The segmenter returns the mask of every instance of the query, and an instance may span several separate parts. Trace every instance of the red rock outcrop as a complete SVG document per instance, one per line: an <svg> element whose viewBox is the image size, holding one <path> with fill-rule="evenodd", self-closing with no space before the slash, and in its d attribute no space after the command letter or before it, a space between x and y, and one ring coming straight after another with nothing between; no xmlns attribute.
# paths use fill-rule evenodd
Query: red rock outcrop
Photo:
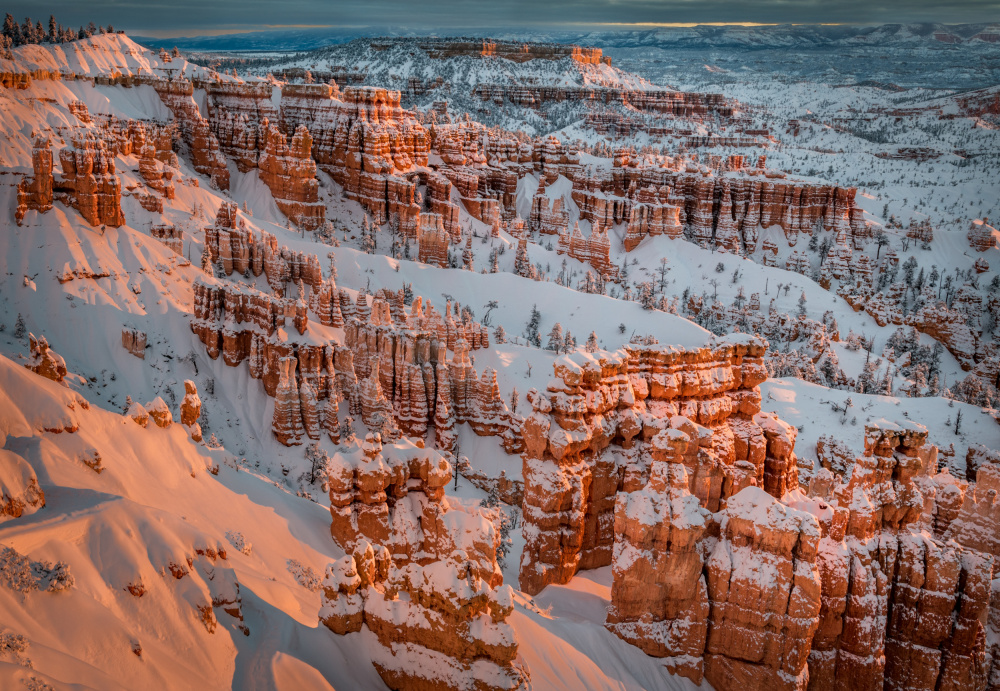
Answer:
<svg viewBox="0 0 1000 691"><path fill-rule="evenodd" d="M219 143L212 131L208 120L203 117L193 98L194 86L191 81L181 78L168 80L164 79L151 80L151 84L166 107L171 111L178 123L181 136L188 148L192 165L198 173L209 176L213 185L225 191L229 188L229 173L225 159L220 150Z"/></svg>
<svg viewBox="0 0 1000 691"><path fill-rule="evenodd" d="M67 367L63 358L52 350L44 336L36 337L29 332L30 355L24 366L39 375L56 382L65 384L63 380L67 374Z"/></svg>
<svg viewBox="0 0 1000 691"><path fill-rule="evenodd" d="M122 337L122 346L131 354L140 359L144 359L147 342L146 333L133 328L123 327L121 335Z"/></svg>
<svg viewBox="0 0 1000 691"><path fill-rule="evenodd" d="M287 135L305 125L312 137L312 154L319 168L331 174L335 181L342 186L347 197L361 203L374 217L378 225L385 223L393 213L413 220L421 208L415 203L416 183L403 175L428 164L429 140L427 133L410 112L401 109L399 92L372 87L347 87L341 95L334 86L306 84L283 87L281 103L281 128Z"/></svg>
<svg viewBox="0 0 1000 691"><path fill-rule="evenodd" d="M479 436L497 436L509 453L520 448L519 418L510 412L500 394L494 375L484 372L481 379L469 359L469 350L489 347L488 334L482 324L454 319L452 305L446 305L444 317L418 296L407 313L398 294L383 291L372 303L370 319L363 319L356 313L345 319L345 343L352 353L353 370L359 381L370 379L371 365L378 357L378 389L394 412L397 423L406 434L422 438L433 425L439 439L443 424L450 430L456 423L467 423ZM360 405L361 413L370 417L378 407L372 399ZM365 387L368 392L375 392L374 381ZM447 354L449 349L454 354L449 362Z"/></svg>
<svg viewBox="0 0 1000 691"><path fill-rule="evenodd" d="M198 422L201 412L201 402L195 382L186 379L184 382L185 391L185 395L180 404L180 422L187 429L193 441L201 441L202 437L202 432Z"/></svg>
<svg viewBox="0 0 1000 691"><path fill-rule="evenodd" d="M115 172L114 154L106 146L103 138L89 136L73 140L73 147L64 148L60 152L62 175L55 185L55 196L63 202L77 209L91 226L105 225L115 227L123 225L125 221L121 208L121 183Z"/></svg>
<svg viewBox="0 0 1000 691"><path fill-rule="evenodd" d="M172 225L160 224L150 225L150 235L158 240L178 255L183 256L184 238L184 234L182 230Z"/></svg>
<svg viewBox="0 0 1000 691"><path fill-rule="evenodd" d="M760 396L757 385L767 377L762 362L764 341L752 339L693 351L654 346L629 346L623 351L593 355L578 353L557 359L547 395L532 391L528 397L534 411L523 421L524 518L527 540L521 559L520 584L524 591L535 594L548 583L566 583L577 570L610 564L614 542L613 511L618 490L647 476L645 445L677 415L688 417L690 422L682 426L699 446L690 471L690 491L712 512L748 471L762 487L766 477L795 477L795 454L769 455L766 435L752 417L759 412ZM750 466L736 468L738 461L748 462Z"/></svg>
<svg viewBox="0 0 1000 691"><path fill-rule="evenodd" d="M283 357L280 361L280 376L276 393L272 424L272 431L275 438L281 443L287 446L302 445L303 429L303 422L299 391L295 371L296 360L292 357Z"/></svg>
<svg viewBox="0 0 1000 691"><path fill-rule="evenodd" d="M450 239L444 227L441 215L436 213L420 213L419 218L417 241L418 239L418 258L420 262L443 268L449 268L448 251Z"/></svg>
<svg viewBox="0 0 1000 691"><path fill-rule="evenodd" d="M664 658L667 668L698 683L705 678L717 688L786 689L987 688L988 662L985 622L990 602L991 555L996 531L995 489L986 512L967 500L961 517L952 511L954 500L945 490L950 483L936 481L936 449L926 444L927 431L916 424L873 423L866 428L865 454L852 461L839 460L811 478L807 493L795 487L761 489L752 463L741 464L724 490L719 512L712 514L693 493L689 471L698 452L691 422L676 417L652 439L652 462L647 481L627 470L615 517L614 580L607 627L649 654ZM915 527L930 510L936 530L959 541L942 542ZM765 420L757 416L770 445L774 443ZM783 445L793 443L795 437L785 432Z"/></svg>
<svg viewBox="0 0 1000 691"><path fill-rule="evenodd" d="M602 276L606 278L613 278L618 276L618 268L610 261L610 242L605 229L599 222L594 222L589 237L584 238L576 222L571 233L562 233L559 238L557 246L557 254L565 254L577 260L591 265Z"/></svg>
<svg viewBox="0 0 1000 691"><path fill-rule="evenodd" d="M54 195L53 158L48 137L34 137L32 151L33 177L22 179L17 188L17 205L14 218L19 226L22 222L25 214L28 210L35 210L43 214L52 208Z"/></svg>
<svg viewBox="0 0 1000 691"><path fill-rule="evenodd" d="M987 223L988 218L972 220L967 236L971 248L978 252L984 252L997 246L997 230L992 226Z"/></svg>
<svg viewBox="0 0 1000 691"><path fill-rule="evenodd" d="M316 164L311 157L312 139L306 127L301 124L296 130L290 144L276 126L264 119L261 127L262 149L258 162L261 180L268 186L280 210L294 223L308 230L315 230L325 221L325 205L319 202L316 174Z"/></svg>
<svg viewBox="0 0 1000 691"><path fill-rule="evenodd" d="M212 133L219 142L220 151L235 161L239 171L245 173L257 167L258 158L264 147L263 140L265 121L278 122L279 114L272 102L272 84L264 82L237 82L227 81L209 84L206 89L208 100L208 119Z"/></svg>
<svg viewBox="0 0 1000 691"><path fill-rule="evenodd" d="M720 161L716 169L678 160L659 164L644 164L623 151L614 155L614 168L598 170L577 168L562 173L573 179L573 199L580 209L582 219L608 224L627 223L626 246L631 250L647 235L665 234L676 238L682 227L687 236L705 246L712 244L738 253L752 253L758 248L759 227L781 226L790 245L795 245L800 234L810 235L820 223L827 231L838 229L845 219L850 240L868 236L861 209L854 204L855 189L813 185L787 180L784 175L766 169L741 167Z"/></svg>
<svg viewBox="0 0 1000 691"><path fill-rule="evenodd" d="M482 100L501 105L508 103L522 107L536 108L547 103L570 102L585 102L604 105L621 106L638 111L698 120L716 116L723 118L732 118L737 112L735 103L718 94L707 94L660 89L636 90L618 87L591 86L521 85L480 84L474 88L473 95Z"/></svg>

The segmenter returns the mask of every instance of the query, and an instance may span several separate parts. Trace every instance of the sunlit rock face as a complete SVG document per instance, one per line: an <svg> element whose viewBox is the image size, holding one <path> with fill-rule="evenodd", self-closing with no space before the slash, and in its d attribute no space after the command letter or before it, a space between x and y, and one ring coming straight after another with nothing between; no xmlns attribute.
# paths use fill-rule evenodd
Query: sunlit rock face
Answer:
<svg viewBox="0 0 1000 691"><path fill-rule="evenodd" d="M649 474L649 444L658 431L675 426L688 431L695 444L690 451L690 490L706 508L716 511L736 486L745 486L744 476L752 475L759 486L771 486L776 493L795 482L794 430L779 429L780 422L761 416L758 384L767 377L761 361L765 346L763 340L751 339L690 351L658 346L629 346L620 352L564 356L555 361L555 377L544 394L533 392L528 395L533 411L521 426L524 440L523 471L525 482L524 513L527 541L521 560L520 586L525 592L537 592L548 583L566 583L579 569L607 565L612 561L616 493L644 484ZM764 432L772 428L773 444Z"/></svg>
<svg viewBox="0 0 1000 691"><path fill-rule="evenodd" d="M713 513L690 491L689 460L694 442L682 425L659 432L652 440L652 467L646 485L618 495L615 517L614 581L607 628L664 662L671 671L699 682L705 678L716 687L783 688L987 688L992 658L987 626L998 605L990 584L996 545L995 464L984 463L976 489L961 503L965 486L937 471L937 449L927 443L927 429L913 423L901 425L884 421L866 426L865 454L853 460L824 453L829 468L813 476L806 487L771 482L766 493L750 473ZM780 420L756 417L778 456L794 443L794 430L780 432Z"/></svg>

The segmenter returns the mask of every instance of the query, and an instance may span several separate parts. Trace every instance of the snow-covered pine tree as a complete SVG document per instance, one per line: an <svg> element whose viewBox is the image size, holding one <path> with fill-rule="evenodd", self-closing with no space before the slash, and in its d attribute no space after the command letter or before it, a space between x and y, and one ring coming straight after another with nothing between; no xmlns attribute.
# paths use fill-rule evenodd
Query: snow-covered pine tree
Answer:
<svg viewBox="0 0 1000 691"><path fill-rule="evenodd" d="M556 322L553 326L549 334L546 349L559 353L563 349L564 339L563 330L560 323Z"/></svg>

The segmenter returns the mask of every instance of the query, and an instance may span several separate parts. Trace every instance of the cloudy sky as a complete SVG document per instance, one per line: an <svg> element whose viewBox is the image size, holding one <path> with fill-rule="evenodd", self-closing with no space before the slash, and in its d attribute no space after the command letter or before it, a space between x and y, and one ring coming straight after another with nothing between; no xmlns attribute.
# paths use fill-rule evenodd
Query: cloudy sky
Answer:
<svg viewBox="0 0 1000 691"><path fill-rule="evenodd" d="M579 29L637 25L670 25L700 23L827 23L872 24L927 21L952 23L1000 21L1000 0L801 0L475 0L361 0L353 3L340 0L87 0L8 0L4 9L21 20L26 16L45 19L52 13L63 24L80 25L90 21L148 35L199 35L300 27L361 28L393 28L423 30L514 28Z"/></svg>

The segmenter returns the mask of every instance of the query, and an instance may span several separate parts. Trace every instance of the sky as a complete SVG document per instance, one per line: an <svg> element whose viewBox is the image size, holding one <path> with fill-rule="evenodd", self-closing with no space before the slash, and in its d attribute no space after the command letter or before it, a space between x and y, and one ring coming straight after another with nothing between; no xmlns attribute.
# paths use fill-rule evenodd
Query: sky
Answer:
<svg viewBox="0 0 1000 691"><path fill-rule="evenodd" d="M839 2L831 0L367 0L352 2L337 0L86 0L8 0L3 9L22 21L25 16L44 20L52 13L60 23L77 26L91 22L152 36L190 36L301 28L360 29L378 28L441 31L464 29L483 32L493 28L585 29L644 28L666 25L721 23L876 24L906 22L934 22L951 23L1000 22L1000 0L847 0Z"/></svg>

